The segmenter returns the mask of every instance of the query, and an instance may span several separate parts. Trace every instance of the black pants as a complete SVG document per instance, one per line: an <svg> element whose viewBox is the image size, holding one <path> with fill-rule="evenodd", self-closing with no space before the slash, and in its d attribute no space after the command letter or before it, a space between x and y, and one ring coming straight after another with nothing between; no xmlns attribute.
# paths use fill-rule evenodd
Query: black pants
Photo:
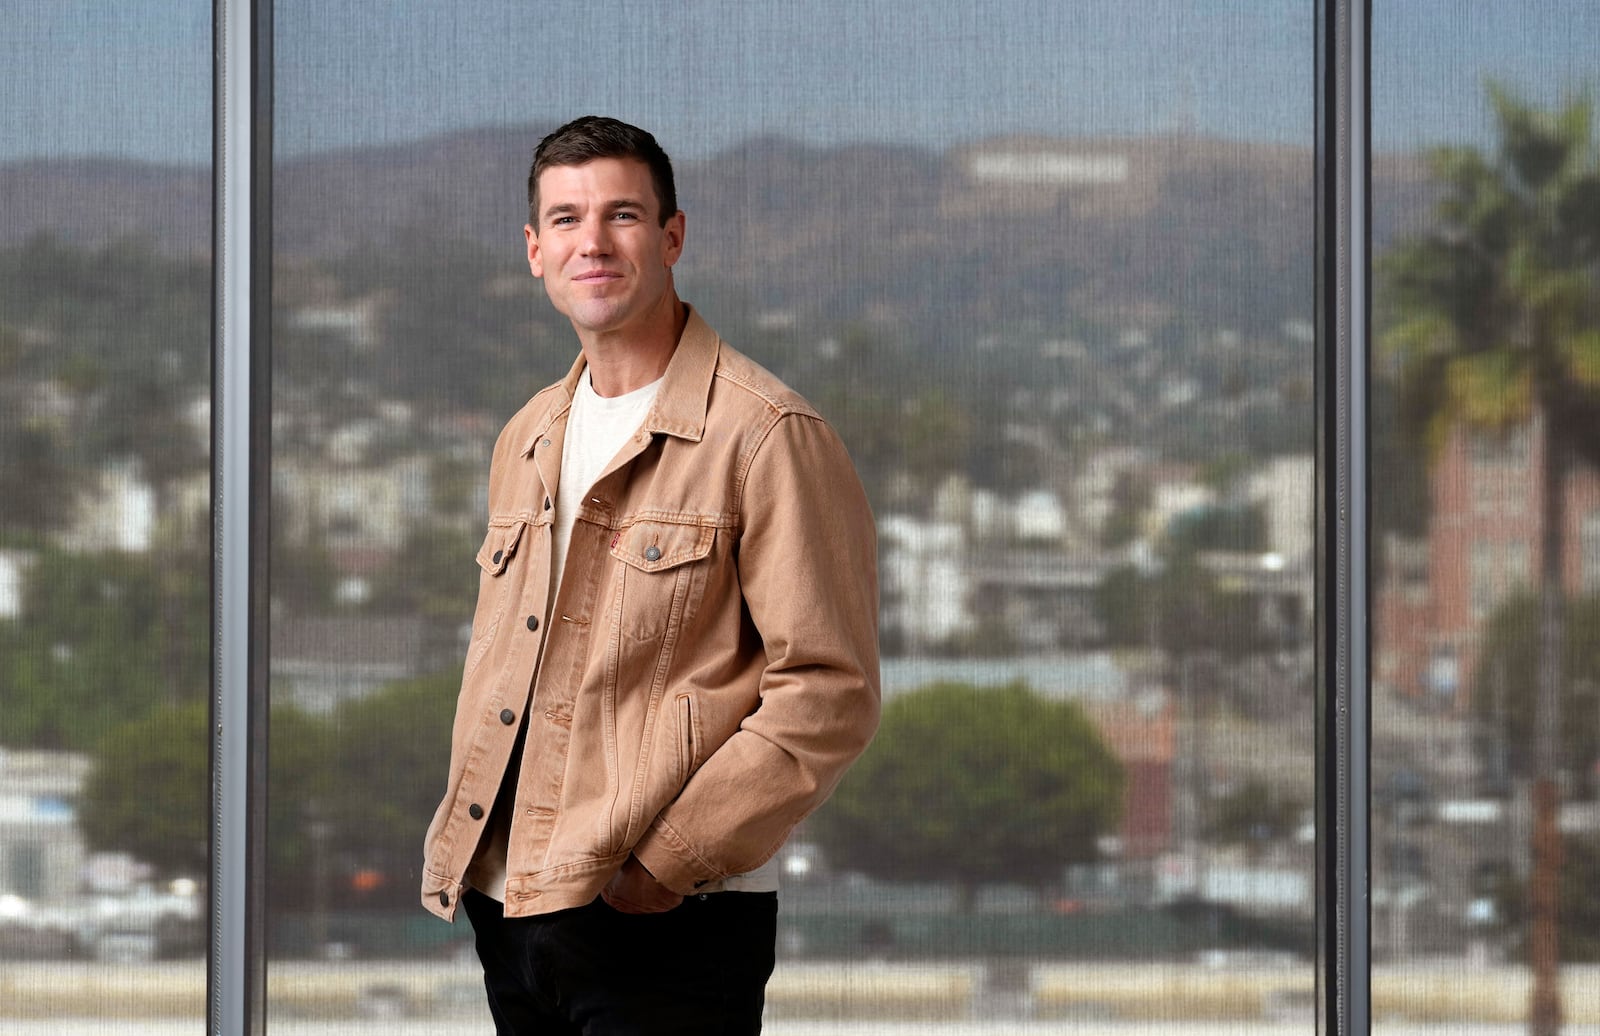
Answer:
<svg viewBox="0 0 1600 1036"><path fill-rule="evenodd" d="M598 899L584 907L526 918L504 918L501 903L472 890L461 901L474 929L490 1007L499 1036L745 1036L760 1033L765 984L774 966L777 894L725 892L687 898L679 907L661 914L629 915L617 912Z"/></svg>

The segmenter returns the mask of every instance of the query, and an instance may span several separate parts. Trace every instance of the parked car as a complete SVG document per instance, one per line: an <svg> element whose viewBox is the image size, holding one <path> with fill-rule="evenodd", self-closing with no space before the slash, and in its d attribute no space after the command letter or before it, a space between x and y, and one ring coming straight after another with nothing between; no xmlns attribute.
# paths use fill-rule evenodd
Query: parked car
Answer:
<svg viewBox="0 0 1600 1036"><path fill-rule="evenodd" d="M36 904L16 894L0 894L0 959L44 959L65 957L73 954L77 946L77 936L68 918L58 912L42 909Z"/></svg>

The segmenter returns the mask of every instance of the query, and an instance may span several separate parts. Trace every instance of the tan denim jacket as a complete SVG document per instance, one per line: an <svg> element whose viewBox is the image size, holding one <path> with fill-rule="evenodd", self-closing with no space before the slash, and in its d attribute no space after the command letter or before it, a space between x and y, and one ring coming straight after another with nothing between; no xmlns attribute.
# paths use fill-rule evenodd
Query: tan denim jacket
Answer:
<svg viewBox="0 0 1600 1036"><path fill-rule="evenodd" d="M511 818L505 910L508 917L543 913L589 903L632 851L665 886L684 894L719 878L752 870L773 856L796 824L823 801L875 732L879 708L875 531L862 488L838 436L802 398L726 344L693 311L642 429L600 476L576 518L561 586L548 611L552 523L567 415L583 363L581 356L563 381L539 393L506 426L496 444L490 473L488 534L478 555L480 588L454 725L448 788L427 833L421 894L426 908L451 920L526 713L528 731Z"/></svg>

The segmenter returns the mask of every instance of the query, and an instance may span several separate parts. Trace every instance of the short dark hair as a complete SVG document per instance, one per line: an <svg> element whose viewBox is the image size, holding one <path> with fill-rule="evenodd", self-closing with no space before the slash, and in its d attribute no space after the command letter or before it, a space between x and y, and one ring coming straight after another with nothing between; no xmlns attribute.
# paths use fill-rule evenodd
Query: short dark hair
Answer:
<svg viewBox="0 0 1600 1036"><path fill-rule="evenodd" d="M643 162L649 168L660 209L659 219L662 226L678 211L673 173L669 157L649 132L615 119L590 115L574 119L544 137L535 150L528 181L529 223L537 230L539 226L538 205L538 180L543 171L550 167L581 165L598 158L632 158Z"/></svg>

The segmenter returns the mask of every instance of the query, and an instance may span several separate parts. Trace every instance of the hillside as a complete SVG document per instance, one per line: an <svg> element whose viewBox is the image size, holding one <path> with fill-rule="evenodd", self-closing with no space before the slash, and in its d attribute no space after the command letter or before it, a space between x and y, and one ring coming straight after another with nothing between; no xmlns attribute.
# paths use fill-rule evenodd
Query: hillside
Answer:
<svg viewBox="0 0 1600 1036"><path fill-rule="evenodd" d="M1312 290L1314 168L1310 149L1193 138L1117 139L994 138L942 153L871 145L823 148L759 137L709 159L679 162L678 177L692 243L680 272L687 283L734 294L759 309L788 311L797 320L867 318L931 330L958 323L979 328L1023 320L1045 326L1125 320L1270 333L1289 318L1308 319ZM277 246L285 257L337 256L362 246L463 238L515 256L520 250L526 162L542 127L477 129L409 143L320 154L279 163L274 192ZM174 253L206 251L211 195L203 170L101 160L40 160L0 164L0 247L44 231L77 245L142 234ZM1394 235L1400 214L1421 211L1427 182L1415 158L1382 159L1374 168L1375 238L1380 245Z"/></svg>

